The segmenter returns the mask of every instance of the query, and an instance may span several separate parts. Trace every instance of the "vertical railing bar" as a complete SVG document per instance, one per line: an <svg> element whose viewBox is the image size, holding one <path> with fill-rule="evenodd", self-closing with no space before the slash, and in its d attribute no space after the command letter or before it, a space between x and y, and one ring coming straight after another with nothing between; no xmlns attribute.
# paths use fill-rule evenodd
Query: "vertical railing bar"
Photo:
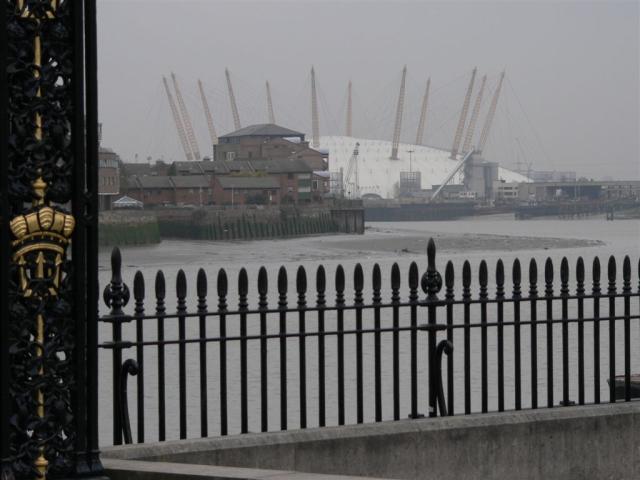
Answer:
<svg viewBox="0 0 640 480"><path fill-rule="evenodd" d="M326 305L325 293L326 287L326 275L324 267L320 265L317 270L316 275L316 290L317 294L316 303L318 310L317 314L318 318L318 404L319 426L322 427L326 426L326 400L325 365L325 338L324 334L325 328L325 314L324 309Z"/></svg>
<svg viewBox="0 0 640 480"><path fill-rule="evenodd" d="M261 266L258 276L259 309L261 310L260 315L260 375L261 379L260 383L261 387L261 431L264 432L268 431L268 378L267 361L268 357L267 346L267 315L266 311L268 307L267 293L268 291L268 280L266 268Z"/></svg>
<svg viewBox="0 0 640 480"><path fill-rule="evenodd" d="M625 391L625 401L628 402L631 400L631 360L630 331L630 296L632 291L631 284L631 262L629 256L625 256L623 263L623 289L622 289L624 305L624 357L625 373L624 377Z"/></svg>
<svg viewBox="0 0 640 480"><path fill-rule="evenodd" d="M595 257L593 262L592 273L592 277L593 313L593 342L594 344L593 349L594 373L593 371L594 381L594 403L600 403L600 297L601 291L600 282L601 274L599 257Z"/></svg>
<svg viewBox="0 0 640 480"><path fill-rule="evenodd" d="M374 334L374 373L375 421L378 422L382 421L382 385L381 362L381 333L378 331L381 327L380 305L382 300L380 292L381 288L381 271L379 265L376 263L373 268L372 277L372 287L373 291L372 302L374 306L374 329L376 330Z"/></svg>
<svg viewBox="0 0 640 480"><path fill-rule="evenodd" d="M144 443L145 435L145 428L144 414L145 410L144 399L144 348L142 344L144 340L143 318L145 311L144 305L145 291L144 277L141 272L137 271L134 277L134 295L135 303L134 314L136 318L136 340L138 344L136 348L136 359L138 367L137 382L137 439L138 443Z"/></svg>
<svg viewBox="0 0 640 480"><path fill-rule="evenodd" d="M200 395L200 435L204 438L208 436L208 409L207 386L207 357L206 353L207 345L204 340L207 336L206 325L206 315L208 310L207 301L207 277L205 272L202 268L198 270L197 279L197 310L199 314L199 337L202 339L199 345Z"/></svg>
<svg viewBox="0 0 640 480"><path fill-rule="evenodd" d="M487 289L488 279L488 271L486 261L482 260L479 269L479 276L480 290L479 294L481 313L481 407L482 413L487 413L488 409L488 363L487 330L487 307L488 293Z"/></svg>
<svg viewBox="0 0 640 480"><path fill-rule="evenodd" d="M505 297L504 282L504 264L500 258L497 263L496 272L496 282L497 286L496 291L496 304L498 324L497 329L497 343L498 381L498 409L500 412L504 411L504 324L504 301Z"/></svg>
<svg viewBox="0 0 640 480"><path fill-rule="evenodd" d="M437 332L435 328L437 324L437 307L436 303L439 301L438 294L442 287L442 279L436 268L436 249L434 239L430 238L427 244L427 269L421 280L421 287L426 296L429 329L428 334L428 355L429 363L428 368L429 376L428 387L429 391L428 395L429 401L429 417L436 417L438 413L438 407L443 416L447 415L444 399L439 398L439 392L443 395L442 389L441 368L437 355ZM440 400L440 407L438 404Z"/></svg>
<svg viewBox="0 0 640 480"><path fill-rule="evenodd" d="M356 329L356 409L357 423L363 423L364 419L363 394L363 352L362 315L363 295L362 293L364 281L364 274L361 264L358 263L355 267L354 272L354 297Z"/></svg>
<svg viewBox="0 0 640 480"><path fill-rule="evenodd" d="M287 430L287 344L286 346L287 339L286 335L287 331L286 326L287 293L288 281L286 269L281 265L278 274L277 283L279 295L278 306L280 310L279 315L279 332L280 336L279 341L280 363L280 430Z"/></svg>
<svg viewBox="0 0 640 480"><path fill-rule="evenodd" d="M446 265L445 274L445 283L446 289L445 294L445 298L447 302L446 310L447 340L453 345L454 340L453 327L453 319L454 307L452 302L455 300L454 287L454 268L453 264L450 260ZM454 355L447 355L447 404L448 415L454 415Z"/></svg>
<svg viewBox="0 0 640 480"><path fill-rule="evenodd" d="M240 387L241 395L240 402L241 424L241 433L248 433L248 397L247 358L248 351L247 338L247 318L248 302L247 298L248 292L248 277L246 269L242 268L239 273L238 280L238 290L239 298L238 309L240 313Z"/></svg>
<svg viewBox="0 0 640 480"><path fill-rule="evenodd" d="M342 266L338 265L335 278L336 298L335 304L337 309L337 333L336 337L337 347L337 380L338 386L337 390L338 398L338 425L344 425L345 421L344 401L345 397L344 386L344 333L344 309L345 301L344 297L345 279L344 270Z"/></svg>
<svg viewBox="0 0 640 480"><path fill-rule="evenodd" d="M538 276L536 259L531 259L529 267L529 290L530 312L530 352L531 374L531 408L534 409L538 408L538 378L537 355L537 301L538 297L537 280Z"/></svg>
<svg viewBox="0 0 640 480"><path fill-rule="evenodd" d="M176 281L177 311L178 317L178 331L179 343L178 347L179 379L179 431L180 439L187 439L187 412L186 357L186 345L184 342L186 339L186 319L184 315L186 312L186 296L187 292L186 277L184 271L180 269L177 276Z"/></svg>
<svg viewBox="0 0 640 480"><path fill-rule="evenodd" d="M616 307L616 295L617 291L616 286L616 262L614 257L610 256L608 264L608 285L609 305L609 390L609 403L616 403L615 387L616 365L615 325Z"/></svg>
<svg viewBox="0 0 640 480"><path fill-rule="evenodd" d="M514 318L514 364L515 398L515 410L521 410L522 406L522 387L521 372L522 368L521 347L521 307L520 302L522 294L521 287L521 267L519 259L516 258L513 263L512 276L513 289L512 293Z"/></svg>
<svg viewBox="0 0 640 480"><path fill-rule="evenodd" d="M470 285L471 285L471 269L469 261L465 260L463 267L463 293L462 291L464 322L464 383L465 405L465 414L468 415L471 413L471 384L470 337L471 330L470 325L470 302L472 297Z"/></svg>
<svg viewBox="0 0 640 480"><path fill-rule="evenodd" d="M399 333L399 304L401 299L400 294L401 274L398 264L394 263L391 270L391 288L392 290L391 301L393 305L392 310L393 333L392 342L392 353L393 359L392 363L393 379L393 416L394 420L400 420L400 388Z"/></svg>
<svg viewBox="0 0 640 480"><path fill-rule="evenodd" d="M307 428L307 402L306 357L306 319L305 312L307 305L306 299L307 283L306 270L301 266L297 269L296 284L298 296L297 306L299 310L299 331L300 335L299 340L299 390L300 412L300 428L303 429Z"/></svg>
<svg viewBox="0 0 640 480"><path fill-rule="evenodd" d="M562 298L561 303L562 327L562 365L563 371L562 375L563 393L563 398L562 405L567 406L571 404L569 397L569 333L568 317L569 275L569 267L567 258L565 256L561 262L561 287L560 294Z"/></svg>
<svg viewBox="0 0 640 480"><path fill-rule="evenodd" d="M584 302L585 288L584 284L585 276L585 271L583 258L579 256L576 266L576 275L577 285L576 289L577 303L578 329L578 401L579 405L584 405L585 401L585 381L584 348Z"/></svg>
<svg viewBox="0 0 640 480"><path fill-rule="evenodd" d="M545 263L545 275L546 319L546 345L547 367L547 407L551 409L554 405L554 383L553 372L554 368L553 333L553 325L551 322L553 319L553 283L554 273L552 260L548 257Z"/></svg>
<svg viewBox="0 0 640 480"><path fill-rule="evenodd" d="M162 441L166 440L166 410L165 377L165 365L164 326L164 315L166 311L165 302L166 285L163 272L159 270L156 275L155 284L156 307L158 351L157 356L158 394L158 440Z"/></svg>
<svg viewBox="0 0 640 480"><path fill-rule="evenodd" d="M411 409L410 418L421 418L424 416L418 412L418 394L417 339L417 320L418 288L419 280L418 265L413 261L410 265L408 283L409 283L410 323L411 328L410 335L410 381Z"/></svg>
<svg viewBox="0 0 640 480"><path fill-rule="evenodd" d="M219 364L220 404L220 433L223 437L228 434L228 425L227 366L226 314L228 307L227 301L228 287L228 279L225 269L220 269L218 273L217 282L219 322L219 333L220 337L219 348Z"/></svg>

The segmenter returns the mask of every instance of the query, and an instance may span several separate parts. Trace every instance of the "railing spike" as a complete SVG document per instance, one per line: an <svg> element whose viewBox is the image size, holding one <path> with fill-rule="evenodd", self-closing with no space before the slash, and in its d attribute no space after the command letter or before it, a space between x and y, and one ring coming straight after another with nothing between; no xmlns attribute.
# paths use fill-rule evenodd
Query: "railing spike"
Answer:
<svg viewBox="0 0 640 480"><path fill-rule="evenodd" d="M545 264L544 276L547 289L552 288L553 281L554 277L554 270L553 263L550 257L547 257Z"/></svg>
<svg viewBox="0 0 640 480"><path fill-rule="evenodd" d="M569 278L569 265L567 257L563 257L561 261L560 274L561 282L564 286L568 284Z"/></svg>
<svg viewBox="0 0 640 480"><path fill-rule="evenodd" d="M538 274L537 263L535 259L531 259L529 267L529 275L530 291L534 294L538 293L536 288L538 279Z"/></svg>
<svg viewBox="0 0 640 480"><path fill-rule="evenodd" d="M516 258L514 261L512 268L512 274L513 292L514 296L520 296L521 292L521 284L522 280L521 265L520 260Z"/></svg>
<svg viewBox="0 0 640 480"><path fill-rule="evenodd" d="M480 262L479 271L479 281L481 288L481 290L486 288L488 284L488 268L487 263L484 259Z"/></svg>
<svg viewBox="0 0 640 480"><path fill-rule="evenodd" d="M286 268L282 265L279 269L277 279L277 285L278 291L281 296L286 295L288 288L288 280Z"/></svg>
<svg viewBox="0 0 640 480"><path fill-rule="evenodd" d="M448 261L445 268L445 285L448 290L449 290L453 289L454 285L454 267L452 262Z"/></svg>
<svg viewBox="0 0 640 480"><path fill-rule="evenodd" d="M145 286L144 277L141 271L137 270L134 279L133 288L134 294L134 298L137 302L144 300L145 294Z"/></svg>
<svg viewBox="0 0 640 480"><path fill-rule="evenodd" d="M324 298L324 294L326 289L326 272L324 266L320 265L317 270L316 275L316 290L318 295L322 294Z"/></svg>
<svg viewBox="0 0 640 480"><path fill-rule="evenodd" d="M576 280L578 284L578 288L582 287L582 291L584 292L585 271L585 267L583 258L581 256L577 259L576 268Z"/></svg>
<svg viewBox="0 0 640 480"><path fill-rule="evenodd" d="M615 257L613 255L609 257L608 264L608 279L610 287L613 283L614 289L615 287L616 278L617 274L617 270Z"/></svg>
<svg viewBox="0 0 640 480"><path fill-rule="evenodd" d="M601 279L601 266L600 261L598 257L595 257L593 261L592 272L593 282L599 284Z"/></svg>
<svg viewBox="0 0 640 480"><path fill-rule="evenodd" d="M497 262L496 267L496 282L497 286L498 294L500 294L500 292L504 293L504 285L505 279L504 264L503 262L500 258Z"/></svg>
<svg viewBox="0 0 640 480"><path fill-rule="evenodd" d="M357 263L354 269L354 288L357 296L359 291L361 293L364 286L364 274L362 266L360 263Z"/></svg>
<svg viewBox="0 0 640 480"><path fill-rule="evenodd" d="M344 292L345 286L345 276L344 269L342 265L338 265L336 270L335 279L335 284L336 292L339 294Z"/></svg>
<svg viewBox="0 0 640 480"><path fill-rule="evenodd" d="M462 278L463 276L463 287L467 289L470 288L471 282L471 266L469 261L465 260L463 267Z"/></svg>
<svg viewBox="0 0 640 480"><path fill-rule="evenodd" d="M416 262L412 262L410 265L408 279L409 289L414 290L418 288L419 280L419 275L418 266Z"/></svg>
<svg viewBox="0 0 640 480"><path fill-rule="evenodd" d="M399 290L401 285L401 274L399 266L396 262L392 265L391 274L391 286L392 290Z"/></svg>
<svg viewBox="0 0 640 480"><path fill-rule="evenodd" d="M178 298L185 298L187 294L187 285L186 276L183 270L181 268L178 272L176 279L176 294Z"/></svg>
<svg viewBox="0 0 640 480"><path fill-rule="evenodd" d="M166 299L166 283L164 274L162 270L158 270L156 275L155 282L155 295L157 299L162 300Z"/></svg>
<svg viewBox="0 0 640 480"><path fill-rule="evenodd" d="M217 291L219 299L219 303L225 306L218 308L222 309L226 308L226 297L228 293L228 280L227 275L225 269L221 268L218 272L217 281Z"/></svg>
<svg viewBox="0 0 640 480"><path fill-rule="evenodd" d="M623 279L625 283L629 283L631 279L631 262L630 258L627 254L624 258L623 263Z"/></svg>
<svg viewBox="0 0 640 480"><path fill-rule="evenodd" d="M266 296L268 291L268 276L266 268L263 266L259 268L258 279L258 292L261 297Z"/></svg>
<svg viewBox="0 0 640 480"><path fill-rule="evenodd" d="M380 267L378 263L375 263L373 268L372 275L372 287L374 291L379 293L382 283L382 278L381 271Z"/></svg>
<svg viewBox="0 0 640 480"><path fill-rule="evenodd" d="M196 288L197 296L200 298L205 298L207 295L208 285L206 271L202 268L200 268L197 273Z"/></svg>
<svg viewBox="0 0 640 480"><path fill-rule="evenodd" d="M305 268L303 266L299 266L297 270L296 277L296 285L297 293L302 295L306 294L307 288L307 277Z"/></svg>
<svg viewBox="0 0 640 480"><path fill-rule="evenodd" d="M238 293L240 297L246 297L248 294L248 275L246 270L243 266L240 271L238 277Z"/></svg>

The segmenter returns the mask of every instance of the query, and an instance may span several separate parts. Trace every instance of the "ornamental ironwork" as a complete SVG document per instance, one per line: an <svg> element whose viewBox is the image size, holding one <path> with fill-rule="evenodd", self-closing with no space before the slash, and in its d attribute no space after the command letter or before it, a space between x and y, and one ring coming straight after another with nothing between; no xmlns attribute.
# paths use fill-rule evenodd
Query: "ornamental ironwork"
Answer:
<svg viewBox="0 0 640 480"><path fill-rule="evenodd" d="M91 1L49 0L2 0L0 7L6 26L0 37L0 101L6 111L0 131L0 157L2 161L1 242L2 254L2 313L4 325L0 329L0 385L3 391L0 395L0 462L2 479L50 478L100 474L102 470L97 453L95 396L89 382L97 361L90 345L94 343L96 296L92 292L97 273L87 268L95 251L91 244L96 234L95 214L97 203L92 187L97 165L95 94L95 4Z"/></svg>

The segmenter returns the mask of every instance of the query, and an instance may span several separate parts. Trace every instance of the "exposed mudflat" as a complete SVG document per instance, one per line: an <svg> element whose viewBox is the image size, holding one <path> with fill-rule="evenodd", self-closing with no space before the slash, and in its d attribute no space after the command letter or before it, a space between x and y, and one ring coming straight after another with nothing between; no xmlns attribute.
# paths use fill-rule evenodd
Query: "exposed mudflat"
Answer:
<svg viewBox="0 0 640 480"><path fill-rule="evenodd" d="M398 235L398 230L394 231L386 229L369 228L364 236L358 238L348 237L334 237L328 243L332 248L365 252L393 252L399 254L419 254L424 253L429 238L434 238L439 252L499 251L544 250L605 245L604 241L589 239L499 235L470 233L446 233L428 232L418 235L414 234Z"/></svg>

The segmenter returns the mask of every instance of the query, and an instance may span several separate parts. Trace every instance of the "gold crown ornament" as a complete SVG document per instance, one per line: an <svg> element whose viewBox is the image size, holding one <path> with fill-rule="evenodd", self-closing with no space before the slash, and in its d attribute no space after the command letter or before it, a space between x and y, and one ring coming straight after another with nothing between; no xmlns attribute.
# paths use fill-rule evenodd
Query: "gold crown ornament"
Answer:
<svg viewBox="0 0 640 480"><path fill-rule="evenodd" d="M44 198L47 185L40 176L34 183L34 211L17 216L10 221L10 229L14 237L12 244L14 252L13 259L20 267L20 284L25 297L29 297L33 293L29 287L29 278L52 278L53 286L48 290L51 295L56 295L60 279L60 268L72 235L75 225L75 220L73 216L62 211L45 204ZM31 272L29 265L33 265L35 270ZM49 258L54 262L52 268L50 263Z"/></svg>

